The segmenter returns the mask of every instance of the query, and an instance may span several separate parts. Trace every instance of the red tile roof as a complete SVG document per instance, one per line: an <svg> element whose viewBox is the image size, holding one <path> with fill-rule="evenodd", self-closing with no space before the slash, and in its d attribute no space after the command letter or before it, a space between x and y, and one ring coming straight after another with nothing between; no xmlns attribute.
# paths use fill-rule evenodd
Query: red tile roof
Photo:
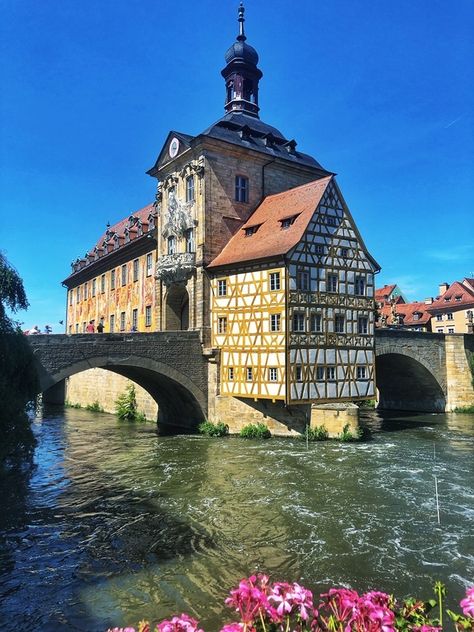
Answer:
<svg viewBox="0 0 474 632"><path fill-rule="evenodd" d="M474 289L471 289L468 284L457 281L456 280L445 292L429 305L430 312L449 311L474 306Z"/></svg>
<svg viewBox="0 0 474 632"><path fill-rule="evenodd" d="M409 303L396 303L394 306L395 313L403 316L403 326L424 326L430 321L431 315L427 310L427 308L432 306L422 302L413 302ZM388 325L394 324L392 308L391 304L384 304L380 310L380 313L386 317L386 321ZM415 317L418 313L418 318Z"/></svg>
<svg viewBox="0 0 474 632"><path fill-rule="evenodd" d="M120 237L124 237L126 228L128 227L129 219L130 215L109 227L101 236L91 251L93 253L95 246L100 247L104 244L102 243L107 240L107 233L112 236L115 232ZM155 211L154 204L150 204L130 214L139 219L143 223L147 223L148 216Z"/></svg>
<svg viewBox="0 0 474 632"><path fill-rule="evenodd" d="M285 254L300 241L327 187L333 176L328 176L280 193L268 196L261 203L247 221L229 241L218 256L209 264L208 269L242 262L274 257ZM288 228L282 229L280 221L297 215L296 219ZM259 228L250 236L246 236L246 228L255 227Z"/></svg>
<svg viewBox="0 0 474 632"><path fill-rule="evenodd" d="M396 284L393 284L389 285L385 285L381 288L379 288L375 290L375 300L380 300L386 297L390 296L390 295L396 287Z"/></svg>

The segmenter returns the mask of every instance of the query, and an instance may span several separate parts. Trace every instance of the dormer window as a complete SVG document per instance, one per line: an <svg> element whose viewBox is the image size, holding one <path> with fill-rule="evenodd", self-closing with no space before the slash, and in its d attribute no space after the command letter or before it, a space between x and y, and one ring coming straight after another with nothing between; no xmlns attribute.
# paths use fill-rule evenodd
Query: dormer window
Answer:
<svg viewBox="0 0 474 632"><path fill-rule="evenodd" d="M235 176L235 201L243 203L248 203L249 193L249 181L247 177L239 175Z"/></svg>
<svg viewBox="0 0 474 632"><path fill-rule="evenodd" d="M445 297L444 300L445 302L449 302L451 300L451 296L447 296L449 297Z"/></svg>
<svg viewBox="0 0 474 632"><path fill-rule="evenodd" d="M462 295L456 295L455 297L455 301L460 302L462 299Z"/></svg>
<svg viewBox="0 0 474 632"><path fill-rule="evenodd" d="M293 225L299 214L294 214L296 215L286 217L280 220L281 228L283 230L287 229L292 225Z"/></svg>
<svg viewBox="0 0 474 632"><path fill-rule="evenodd" d="M415 312L413 315L413 320L419 320L420 318L420 313Z"/></svg>
<svg viewBox="0 0 474 632"><path fill-rule="evenodd" d="M244 228L245 237L249 237L255 234L258 230L261 225L262 224L257 224L259 225L255 225Z"/></svg>

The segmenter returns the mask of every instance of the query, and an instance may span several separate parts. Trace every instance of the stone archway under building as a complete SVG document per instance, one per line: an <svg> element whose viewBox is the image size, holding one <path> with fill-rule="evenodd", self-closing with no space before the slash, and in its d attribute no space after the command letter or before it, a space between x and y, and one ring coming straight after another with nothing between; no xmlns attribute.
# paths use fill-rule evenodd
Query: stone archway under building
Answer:
<svg viewBox="0 0 474 632"><path fill-rule="evenodd" d="M181 283L177 283L170 286L167 291L165 298L165 331L181 331L189 329L189 296L185 285Z"/></svg>

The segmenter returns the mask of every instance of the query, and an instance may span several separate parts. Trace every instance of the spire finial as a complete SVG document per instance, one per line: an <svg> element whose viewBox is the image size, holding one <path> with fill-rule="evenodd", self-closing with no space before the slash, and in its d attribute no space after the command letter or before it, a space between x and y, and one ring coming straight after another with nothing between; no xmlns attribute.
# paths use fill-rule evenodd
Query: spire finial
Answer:
<svg viewBox="0 0 474 632"><path fill-rule="evenodd" d="M237 38L237 40L241 41L245 41L246 37L244 31L244 22L245 20L244 15L245 9L243 3L244 2L241 2L239 7L238 14L239 30L239 34Z"/></svg>

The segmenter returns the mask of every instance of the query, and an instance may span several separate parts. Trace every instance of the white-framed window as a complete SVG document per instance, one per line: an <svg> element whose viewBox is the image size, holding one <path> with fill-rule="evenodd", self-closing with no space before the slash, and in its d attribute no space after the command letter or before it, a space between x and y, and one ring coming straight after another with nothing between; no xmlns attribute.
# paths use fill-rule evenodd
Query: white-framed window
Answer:
<svg viewBox="0 0 474 632"><path fill-rule="evenodd" d="M280 272L274 272L269 274L270 286L270 291L275 291L280 290L281 286L280 276Z"/></svg>
<svg viewBox="0 0 474 632"><path fill-rule="evenodd" d="M305 316L304 312L294 312L293 315L293 322L292 320L293 326L293 332L304 332L305 330Z"/></svg>
<svg viewBox="0 0 474 632"><path fill-rule="evenodd" d="M167 251L168 255L171 255L176 253L176 236L172 235L168 237L167 242Z"/></svg>
<svg viewBox="0 0 474 632"><path fill-rule="evenodd" d="M272 313L274 314L270 314L270 330L271 332L275 332L280 331L281 325L281 314L277 313Z"/></svg>
<svg viewBox="0 0 474 632"><path fill-rule="evenodd" d="M137 331L138 329L138 309L136 308L135 307L132 311L132 331Z"/></svg>
<svg viewBox="0 0 474 632"><path fill-rule="evenodd" d="M344 315L340 314L336 314L335 316L334 323L334 329L336 333L344 333L345 329L345 320Z"/></svg>
<svg viewBox="0 0 474 632"><path fill-rule="evenodd" d="M92 297L95 297L96 295L96 280L95 277L92 281L92 289L91 294L92 292Z"/></svg>
<svg viewBox="0 0 474 632"><path fill-rule="evenodd" d="M319 381L324 381L325 369L323 366L318 366L316 369L316 380Z"/></svg>
<svg viewBox="0 0 474 632"><path fill-rule="evenodd" d="M185 244L186 252L189 253L194 253L195 251L194 238L194 232L193 228L192 228L185 230Z"/></svg>
<svg viewBox="0 0 474 632"><path fill-rule="evenodd" d="M133 262L133 281L136 282L139 280L139 259L134 259Z"/></svg>
<svg viewBox="0 0 474 632"><path fill-rule="evenodd" d="M455 333L455 329L453 328L448 328L448 333L454 334Z"/></svg>
<svg viewBox="0 0 474 632"><path fill-rule="evenodd" d="M228 367L227 373L228 381L233 381L234 379L234 367Z"/></svg>
<svg viewBox="0 0 474 632"><path fill-rule="evenodd" d="M115 315L113 314L111 314L109 318L109 325L110 333L114 333L115 329Z"/></svg>
<svg viewBox="0 0 474 632"><path fill-rule="evenodd" d="M327 292L337 292L338 288L338 275L336 274L328 274L327 279Z"/></svg>
<svg viewBox="0 0 474 632"><path fill-rule="evenodd" d="M444 333L444 329L442 326L441 328L437 328L437 333Z"/></svg>
<svg viewBox="0 0 474 632"><path fill-rule="evenodd" d="M221 334L226 333L227 329L227 317L218 317L217 322L217 330L218 334Z"/></svg>
<svg viewBox="0 0 474 632"><path fill-rule="evenodd" d="M278 369L275 367L270 367L268 370L268 381L273 382L279 381L278 380Z"/></svg>
<svg viewBox="0 0 474 632"><path fill-rule="evenodd" d="M100 285L100 289L101 293L104 293L105 291L105 281L106 279L105 274L102 274L101 277Z"/></svg>
<svg viewBox="0 0 474 632"><path fill-rule="evenodd" d="M124 311L120 313L120 331L125 331L126 323L126 311L125 313Z"/></svg>
<svg viewBox="0 0 474 632"><path fill-rule="evenodd" d="M336 378L336 370L334 366L329 366L326 368L326 372L327 380L335 380Z"/></svg>
<svg viewBox="0 0 474 632"><path fill-rule="evenodd" d="M253 381L253 371L252 367L246 367L246 380L249 381Z"/></svg>
<svg viewBox="0 0 474 632"><path fill-rule="evenodd" d="M78 287L80 286L76 287L76 302L80 302L80 287Z"/></svg>
<svg viewBox="0 0 474 632"><path fill-rule="evenodd" d="M123 264L121 267L121 285L124 286L127 284L127 264Z"/></svg>
<svg viewBox="0 0 474 632"><path fill-rule="evenodd" d="M186 202L190 202L195 200L194 175L191 175L186 178Z"/></svg>
<svg viewBox="0 0 474 632"><path fill-rule="evenodd" d="M148 253L146 256L146 274L147 276L151 276L153 271L153 253Z"/></svg>
<svg viewBox="0 0 474 632"><path fill-rule="evenodd" d="M235 178L235 201L243 203L248 203L249 195L249 181L247 177L238 174Z"/></svg>
<svg viewBox="0 0 474 632"><path fill-rule="evenodd" d="M364 366L357 366L356 371L357 378L358 380L362 380L367 378L367 374L366 367Z"/></svg>
<svg viewBox="0 0 474 632"><path fill-rule="evenodd" d="M356 295L360 295L361 296L365 295L366 287L366 281L365 277L361 276L357 276L355 279L355 283L354 290Z"/></svg>
<svg viewBox="0 0 474 632"><path fill-rule="evenodd" d="M298 269L296 276L296 285L298 290L304 291L308 291L310 287L310 275L308 270Z"/></svg>
<svg viewBox="0 0 474 632"><path fill-rule="evenodd" d="M443 315L441 314L437 314L436 316L436 320L438 321L442 321L443 319Z"/></svg>
<svg viewBox="0 0 474 632"><path fill-rule="evenodd" d="M227 279L219 279L217 282L218 295L219 297L228 295L227 294Z"/></svg>
<svg viewBox="0 0 474 632"><path fill-rule="evenodd" d="M150 327L152 323L152 310L150 305L149 305L145 307L145 326Z"/></svg>
<svg viewBox="0 0 474 632"><path fill-rule="evenodd" d="M110 275L111 273L110 282L111 280L111 284L110 286L113 291L115 289L116 277L116 273L115 269L112 269Z"/></svg>
<svg viewBox="0 0 474 632"><path fill-rule="evenodd" d="M310 318L310 326L311 332L321 332L322 330L322 315L319 313L312 312Z"/></svg>
<svg viewBox="0 0 474 632"><path fill-rule="evenodd" d="M447 313L447 320L452 320L454 319L453 314L454 313Z"/></svg>
<svg viewBox="0 0 474 632"><path fill-rule="evenodd" d="M366 317L359 317L358 320L358 333L361 334L367 334L368 332L368 318Z"/></svg>

